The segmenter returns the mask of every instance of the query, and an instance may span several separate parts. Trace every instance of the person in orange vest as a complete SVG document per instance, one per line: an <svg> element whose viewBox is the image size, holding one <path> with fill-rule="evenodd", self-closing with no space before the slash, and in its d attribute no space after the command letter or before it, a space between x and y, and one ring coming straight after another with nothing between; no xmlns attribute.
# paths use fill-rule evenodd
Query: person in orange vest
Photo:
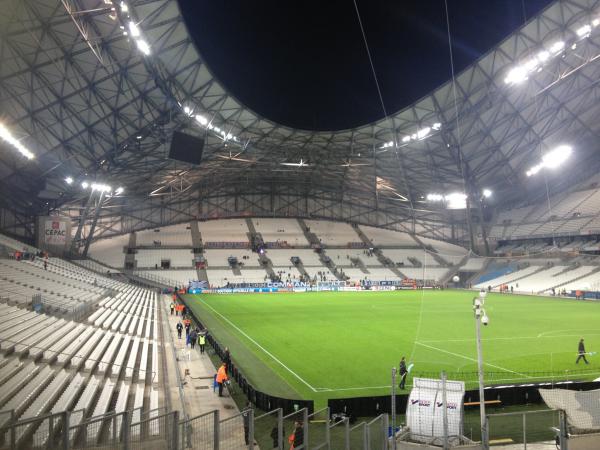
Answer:
<svg viewBox="0 0 600 450"><path fill-rule="evenodd" d="M218 383L219 391L219 397L222 397L223 389L223 387L225 383L228 379L226 371L226 367L225 363L222 363L217 372L216 381Z"/></svg>

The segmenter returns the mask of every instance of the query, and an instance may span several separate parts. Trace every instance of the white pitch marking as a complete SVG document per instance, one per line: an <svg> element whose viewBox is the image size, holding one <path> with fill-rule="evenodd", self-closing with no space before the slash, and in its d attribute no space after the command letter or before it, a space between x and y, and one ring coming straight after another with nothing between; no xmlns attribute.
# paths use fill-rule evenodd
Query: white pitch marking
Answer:
<svg viewBox="0 0 600 450"><path fill-rule="evenodd" d="M313 392L317 392L317 390L307 382L291 369L282 362L275 356L263 347L256 341L233 323L231 321L205 302L203 300L203 304L209 308L243 335L252 342L258 347L266 354L278 363L303 383L310 388Z"/></svg>
<svg viewBox="0 0 600 450"><path fill-rule="evenodd" d="M435 350L448 354L472 361L477 363L477 360L473 358L463 355L445 350L425 344L421 342L416 342L416 344ZM485 365L498 369L518 375L527 378L531 378L531 377L521 373L517 372L489 363L484 362L484 366Z"/></svg>
<svg viewBox="0 0 600 450"><path fill-rule="evenodd" d="M530 339L547 338L552 339L556 338L571 337L581 337L582 333L578 334L568 335L553 335L549 336L547 335L511 337L482 338L482 341L489 341L512 340L519 340ZM431 343L460 342L471 342L475 341L475 338L468 338L464 339L450 339L428 340L422 340L421 342ZM583 333L584 336L596 336L600 335L600 333Z"/></svg>

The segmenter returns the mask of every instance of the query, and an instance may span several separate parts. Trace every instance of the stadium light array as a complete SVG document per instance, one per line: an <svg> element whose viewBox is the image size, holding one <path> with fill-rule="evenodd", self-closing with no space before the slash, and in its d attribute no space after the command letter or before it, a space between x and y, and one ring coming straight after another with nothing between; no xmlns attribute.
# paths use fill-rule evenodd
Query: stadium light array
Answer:
<svg viewBox="0 0 600 450"><path fill-rule="evenodd" d="M445 203L447 209L462 209L466 208L466 203L467 195L463 193L455 192L454 193L444 194L434 193L426 195L427 201L434 202L441 202Z"/></svg>
<svg viewBox="0 0 600 450"><path fill-rule="evenodd" d="M0 123L0 138L15 147L20 154L28 159L32 159L36 156L32 152L23 145L20 142L17 138L15 138L7 127Z"/></svg>
<svg viewBox="0 0 600 450"><path fill-rule="evenodd" d="M84 191L89 189L93 192L98 192L105 193L109 196L122 194L124 191L124 187L120 186L113 191L113 189L110 185L103 183L99 183L85 180L81 183L81 187ZM73 184L73 178L68 176L65 180L68 184ZM67 181L71 179L71 182Z"/></svg>
<svg viewBox="0 0 600 450"><path fill-rule="evenodd" d="M123 21L120 27L124 36L130 36L140 52L146 56L151 56L151 46L144 38L142 31L138 25L129 14L130 9L125 1L118 2L113 0L113 6L119 8ZM179 102L179 106L187 116L194 118L199 124L207 129L216 133L218 137L225 142L230 141L240 143L238 137L233 134L213 125L212 122L202 115L198 114L194 115L194 111L198 109L193 105L184 105ZM137 136L138 141L143 137Z"/></svg>
<svg viewBox="0 0 600 450"><path fill-rule="evenodd" d="M65 178L65 182L69 185L71 185L73 182L74 181L72 177L69 176Z"/></svg>
<svg viewBox="0 0 600 450"><path fill-rule="evenodd" d="M531 176L536 174L545 168L551 169L555 169L559 167L571 156L572 152L572 147L567 145L562 145L557 147L551 151L547 153L542 157L542 161L529 169L526 173L527 176Z"/></svg>
<svg viewBox="0 0 600 450"><path fill-rule="evenodd" d="M531 74L542 71L544 65L548 62L564 52L567 47L574 51L577 47L577 42L590 37L592 33L600 24L600 18L595 18L589 23L582 25L575 30L576 38L567 43L563 41L557 41L553 43L548 47L541 50L535 55L522 63L515 66L509 70L504 80L505 84L514 85L519 84L527 80Z"/></svg>
<svg viewBox="0 0 600 450"><path fill-rule="evenodd" d="M441 123L437 122L430 126L426 126L418 130L414 133L410 135L403 136L400 140L402 144L407 144L412 141L419 140L423 140L430 137L432 131L439 131L442 127ZM393 147L395 142L390 141L383 144L379 149L384 149Z"/></svg>
<svg viewBox="0 0 600 450"><path fill-rule="evenodd" d="M492 191L489 189L483 189L482 194L484 198L490 198L492 195Z"/></svg>

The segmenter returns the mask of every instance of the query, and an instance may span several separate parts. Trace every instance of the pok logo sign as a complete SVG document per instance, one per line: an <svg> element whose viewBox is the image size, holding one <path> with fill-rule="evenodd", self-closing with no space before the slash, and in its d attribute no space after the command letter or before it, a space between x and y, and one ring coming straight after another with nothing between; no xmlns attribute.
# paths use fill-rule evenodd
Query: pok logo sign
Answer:
<svg viewBox="0 0 600 450"><path fill-rule="evenodd" d="M431 405L431 401L427 400L415 399L410 401L412 405L418 404L419 407L430 407Z"/></svg>
<svg viewBox="0 0 600 450"><path fill-rule="evenodd" d="M458 408L458 407L457 403L451 402L447 404L447 409L452 410L457 410ZM443 402L436 402L436 406L439 408L443 406Z"/></svg>

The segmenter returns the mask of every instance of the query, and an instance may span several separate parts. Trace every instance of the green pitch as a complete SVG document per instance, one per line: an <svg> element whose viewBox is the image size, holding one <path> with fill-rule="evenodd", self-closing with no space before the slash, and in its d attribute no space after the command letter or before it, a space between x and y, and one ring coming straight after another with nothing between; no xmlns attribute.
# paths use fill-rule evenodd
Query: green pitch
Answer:
<svg viewBox="0 0 600 450"><path fill-rule="evenodd" d="M473 291L425 291L288 293L268 294L186 295L187 303L222 345L229 346L234 361L257 389L280 397L312 399L320 403L328 398L382 395L390 393L391 367L397 367L402 354L414 365L407 383L410 387L412 376L437 376L444 369L450 379L464 379L472 389L476 376L475 326L472 311ZM525 296L492 294L487 297L485 306L491 325L482 328L486 384L501 384L567 379L592 379L600 377L600 356L588 355L589 365L575 363L579 338L584 336L587 352L600 350L600 303Z"/></svg>

